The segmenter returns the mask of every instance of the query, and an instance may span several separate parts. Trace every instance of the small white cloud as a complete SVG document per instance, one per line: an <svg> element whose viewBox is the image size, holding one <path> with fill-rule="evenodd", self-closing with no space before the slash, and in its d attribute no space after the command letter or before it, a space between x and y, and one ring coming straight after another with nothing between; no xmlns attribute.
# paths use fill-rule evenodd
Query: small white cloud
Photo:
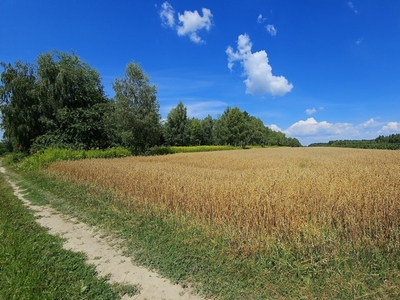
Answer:
<svg viewBox="0 0 400 300"><path fill-rule="evenodd" d="M197 31L204 29L209 31L212 26L212 19L213 15L212 15L210 10L206 8L202 8L203 17L201 17L197 11L191 12L193 11L185 11L184 14L177 14L179 15L178 19L182 25L177 27L177 32L179 36L185 35L189 35L192 41L196 43L200 43L205 42L197 35Z"/></svg>
<svg viewBox="0 0 400 300"><path fill-rule="evenodd" d="M363 40L363 38L359 38L356 42L357 45L361 44Z"/></svg>
<svg viewBox="0 0 400 300"><path fill-rule="evenodd" d="M172 28L176 30L179 36L183 36L187 35L193 42L198 44L205 43L199 36L198 33L199 31L204 29L208 31L212 28L212 18L213 16L210 9L202 8L203 17L196 11L186 11L182 14L178 13L178 18L179 24L176 24L175 19L175 11L171 5L167 2L162 3L162 8L159 14L163 25Z"/></svg>
<svg viewBox="0 0 400 300"><path fill-rule="evenodd" d="M273 26L275 25L269 24L266 27L266 29L271 36L276 36L277 32L276 28Z"/></svg>
<svg viewBox="0 0 400 300"><path fill-rule="evenodd" d="M161 11L159 13L163 25L167 27L174 28L175 26L175 20L174 16L175 12L173 8L168 2L164 2L161 7Z"/></svg>
<svg viewBox="0 0 400 300"><path fill-rule="evenodd" d="M268 18L263 18L262 14L259 14L258 19L257 17L257 22L261 24L262 23L266 21L267 19Z"/></svg>
<svg viewBox="0 0 400 300"><path fill-rule="evenodd" d="M307 115L311 115L315 113L317 110L314 108L310 109L306 109L306 111L305 111Z"/></svg>
<svg viewBox="0 0 400 300"><path fill-rule="evenodd" d="M246 93L255 95L256 94L263 95L261 94L283 95L291 91L293 87L284 76L274 76L272 73L272 68L269 64L267 53L264 50L252 53L251 51L252 45L248 34L238 36L237 47L236 53L231 46L227 48L226 53L228 56L228 67L231 71L235 62L239 61L244 71L244 75L248 77L244 82L246 86Z"/></svg>
<svg viewBox="0 0 400 300"><path fill-rule="evenodd" d="M379 132L380 133L400 133L400 123L396 122L389 122L384 126L383 126Z"/></svg>
<svg viewBox="0 0 400 300"><path fill-rule="evenodd" d="M268 126L271 130L279 132L282 132L282 129L276 125L274 124L270 124L272 125Z"/></svg>

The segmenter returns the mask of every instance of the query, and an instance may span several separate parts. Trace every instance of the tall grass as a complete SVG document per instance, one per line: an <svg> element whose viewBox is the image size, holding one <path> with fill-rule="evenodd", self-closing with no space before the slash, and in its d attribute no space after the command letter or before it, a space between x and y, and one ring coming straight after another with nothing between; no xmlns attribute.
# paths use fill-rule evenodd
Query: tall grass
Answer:
<svg viewBox="0 0 400 300"><path fill-rule="evenodd" d="M111 148L103 150L96 149L88 150L77 150L54 148L49 148L43 151L41 151L27 157L22 157L20 160L20 167L25 170L35 170L47 167L50 164L56 161L69 160L74 160L100 158L117 158L130 156L132 155L131 151L125 148L118 147L116 148Z"/></svg>

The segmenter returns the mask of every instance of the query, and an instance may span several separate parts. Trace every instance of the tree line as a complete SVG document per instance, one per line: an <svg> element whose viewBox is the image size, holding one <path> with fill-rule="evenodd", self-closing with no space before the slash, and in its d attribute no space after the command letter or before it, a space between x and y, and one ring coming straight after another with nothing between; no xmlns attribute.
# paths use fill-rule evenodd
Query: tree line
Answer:
<svg viewBox="0 0 400 300"><path fill-rule="evenodd" d="M344 147L351 148L374 149L381 149L400 150L400 134L394 134L386 136L381 135L374 139L368 140L365 139L361 140L340 140L330 141L327 143L314 143L309 145L309 147Z"/></svg>
<svg viewBox="0 0 400 300"><path fill-rule="evenodd" d="M77 149L107 148L120 146L128 148L137 154L144 153L153 146L226 145L244 146L255 145L302 146L296 138L287 138L283 132L276 132L265 126L261 120L236 107L228 107L221 115L214 119L210 115L203 119L188 118L187 109L181 101L170 111L166 120L161 120L156 86L150 84L149 78L137 63L131 62L127 65L124 76L115 79L112 85L115 95L109 99L105 94L99 73L73 53L53 51L39 55L36 64L25 63L18 61L13 64L1 62L3 70L1 74L0 97L1 126L4 131L2 147L8 151L35 152L51 147Z"/></svg>

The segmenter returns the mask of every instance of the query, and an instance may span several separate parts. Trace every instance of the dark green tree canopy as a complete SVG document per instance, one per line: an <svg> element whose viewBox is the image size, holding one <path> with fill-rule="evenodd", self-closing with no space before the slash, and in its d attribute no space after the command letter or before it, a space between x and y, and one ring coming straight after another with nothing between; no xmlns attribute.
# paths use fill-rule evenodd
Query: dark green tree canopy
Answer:
<svg viewBox="0 0 400 300"><path fill-rule="evenodd" d="M175 108L172 108L167 117L167 120L164 126L164 134L167 144L174 146L185 146L189 144L189 138L190 132L189 123L187 115L187 109L185 105L180 101Z"/></svg>
<svg viewBox="0 0 400 300"><path fill-rule="evenodd" d="M25 151L29 150L33 139L43 132L39 122L40 114L39 109L40 105L36 95L36 70L35 66L18 61L14 65L1 63L4 70L1 74L0 99L0 107L2 119L2 128L4 128L4 136L13 149Z"/></svg>
<svg viewBox="0 0 400 300"><path fill-rule="evenodd" d="M77 55L54 51L39 55L36 67L18 62L14 65L1 63L5 70L1 76L2 85L0 90L1 110L6 138L11 141L15 150L29 151L33 145L36 150L52 146L79 148L89 148L106 144L104 131L100 128L104 127L103 123L104 105L107 105L108 101L104 94L99 73L81 60Z"/></svg>
<svg viewBox="0 0 400 300"><path fill-rule="evenodd" d="M158 144L161 136L161 130L159 110L159 104L156 95L156 86L149 83L149 79L138 65L132 62L127 65L124 78L117 78L113 84L113 88L115 92L114 103L115 107L114 118L116 126L115 130L120 143L124 146L132 149L138 153L142 153L148 148Z"/></svg>

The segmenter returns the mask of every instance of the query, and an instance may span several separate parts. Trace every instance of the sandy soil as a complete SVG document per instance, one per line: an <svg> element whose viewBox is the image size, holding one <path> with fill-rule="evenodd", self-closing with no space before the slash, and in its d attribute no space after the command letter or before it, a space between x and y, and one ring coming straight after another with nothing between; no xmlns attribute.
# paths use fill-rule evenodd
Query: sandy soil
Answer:
<svg viewBox="0 0 400 300"><path fill-rule="evenodd" d="M141 286L141 294L131 297L125 295L122 299L137 299L145 300L156 299L171 300L180 299L184 300L189 299L193 300L202 299L201 297L191 294L190 290L181 287L160 276L156 273L135 265L131 261L129 257L123 256L119 247L119 241L105 236L97 230L77 221L76 219L63 215L48 206L35 206L24 197L23 191L13 182L8 179L7 180L14 190L14 194L28 206L34 213L37 218L37 222L42 226L48 229L50 234L59 235L65 239L64 248L78 252L84 252L88 258L87 263L95 265L97 271L100 276L111 275L110 280L111 284L115 282L122 284L137 284ZM0 166L0 173L7 173L4 168Z"/></svg>

